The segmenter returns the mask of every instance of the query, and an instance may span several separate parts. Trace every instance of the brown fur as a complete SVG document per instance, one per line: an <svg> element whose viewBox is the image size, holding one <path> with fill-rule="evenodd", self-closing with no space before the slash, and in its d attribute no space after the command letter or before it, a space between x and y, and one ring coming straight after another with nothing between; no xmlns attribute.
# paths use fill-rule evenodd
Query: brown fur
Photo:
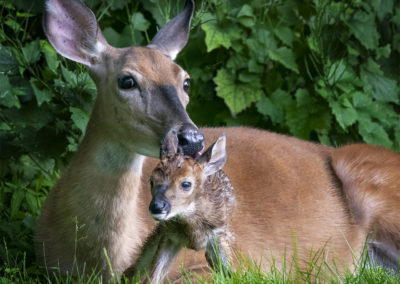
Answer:
<svg viewBox="0 0 400 284"><path fill-rule="evenodd" d="M218 267L217 257L221 259L219 263L228 266L228 260L231 256L230 242L233 236L230 230L230 221L236 202L231 184L225 173L221 170L209 176L205 176L203 165L192 158L176 154L163 159L154 170L152 175L153 191L153 196L161 193L156 189L160 184L168 187L163 195L172 207L170 212L173 216L161 221L155 230L148 238L136 263L125 273L128 277L141 272L142 276L146 270L150 270L150 278L152 283L161 282L167 273L176 253L183 247L198 251L207 249L207 259L211 265ZM191 181L193 185L191 190L187 192L183 191L179 185L184 181ZM166 261L164 251L170 251L174 248L174 252ZM219 250L216 256L215 250Z"/></svg>
<svg viewBox="0 0 400 284"><path fill-rule="evenodd" d="M212 141L223 132L227 137L227 151L230 155L224 170L230 178L234 188L238 205L232 217L232 231L235 237L232 247L234 251L257 261L267 270L273 256L276 261L277 267L281 267L281 263L284 251L288 252L286 258L290 260L294 249L294 237L296 241L299 264L303 268L307 265L304 261L309 259L311 249L315 251L324 248L326 252L326 259L329 263L334 259L342 269L353 267L352 249L359 256L370 229L356 223L343 200L342 192L335 181L328 164L332 156L337 150L286 136L249 128L237 127L233 128L201 128L207 141ZM199 263L203 262L200 255L194 258L192 252L188 251L181 255L180 261L186 261L186 266L199 268ZM178 275L180 269L176 266L174 272ZM148 171L146 164L144 172Z"/></svg>
<svg viewBox="0 0 400 284"><path fill-rule="evenodd" d="M189 99L183 88L186 72L159 50L178 50L169 46L160 49L139 47L119 49L109 46L102 36L93 13L79 1L61 0L47 0L45 18L45 32L53 46L64 56L87 65L97 85L98 95L85 136L74 157L49 195L39 218L35 236L35 243L38 262L51 267L59 267L63 273L76 271L72 266L76 263L81 273L85 264L86 272L97 267L106 279L111 276L104 253L105 248L114 272L121 273L137 259L141 246L155 225L147 209L151 196L148 190L149 176L157 160L145 156L158 157L160 142L168 131L192 123L185 110ZM224 169L235 188L237 207L232 216L233 250L259 262L264 269L268 269L270 258L275 257L277 267L282 267L283 253L287 252L287 260L296 253L300 267L305 266L311 250L325 249L325 259L331 264L334 258L340 267L354 269L352 251L359 257L366 238L372 230L377 242L374 247L398 256L400 240L399 178L400 156L395 152L368 145L351 145L336 149L265 131L241 127L228 128L201 128L207 142L213 141L222 133L226 134L229 159ZM189 250L183 250L173 268L170 277L179 277L182 262L188 270L198 271L208 270L204 255ZM117 77L126 74L134 76L139 87L129 91L117 89ZM170 29L161 29L167 36L152 45L178 42L174 29L180 29L180 25L167 25ZM190 23L191 5L179 20L186 19L186 32ZM184 38L188 36L178 32L179 37ZM178 48L185 46L182 40ZM76 236L76 222L79 229Z"/></svg>

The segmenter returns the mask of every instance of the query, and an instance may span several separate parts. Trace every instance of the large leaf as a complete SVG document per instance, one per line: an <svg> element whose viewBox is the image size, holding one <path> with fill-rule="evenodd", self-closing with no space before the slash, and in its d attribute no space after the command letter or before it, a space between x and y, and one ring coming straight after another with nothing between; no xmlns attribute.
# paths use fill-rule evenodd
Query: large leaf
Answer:
<svg viewBox="0 0 400 284"><path fill-rule="evenodd" d="M39 39L35 39L37 40L31 42L23 47L22 50L25 60L30 64L37 62L40 58L40 43Z"/></svg>
<svg viewBox="0 0 400 284"><path fill-rule="evenodd" d="M251 6L247 4L244 4L239 12L237 16L239 24L240 23L246 27L250 27L254 26L256 19L256 18L253 13L253 10Z"/></svg>
<svg viewBox="0 0 400 284"><path fill-rule="evenodd" d="M344 130L345 130L356 122L358 115L356 110L352 107L346 107L342 106L339 102L335 101L330 101L329 104L333 113L335 116L337 121L342 128Z"/></svg>
<svg viewBox="0 0 400 284"><path fill-rule="evenodd" d="M0 73L7 73L5 74L15 73L18 69L18 65L13 55L10 47L2 46L0 46Z"/></svg>
<svg viewBox="0 0 400 284"><path fill-rule="evenodd" d="M31 84L33 91L35 95L38 106L42 106L40 105L44 102L50 102L54 94L48 90L41 90L36 87L35 80L31 80Z"/></svg>
<svg viewBox="0 0 400 284"><path fill-rule="evenodd" d="M292 97L286 92L280 89L278 89L269 97L264 96L258 101L256 105L258 112L266 116L269 116L273 123L283 123L284 119L284 110L294 103Z"/></svg>
<svg viewBox="0 0 400 284"><path fill-rule="evenodd" d="M205 42L207 47L207 53L217 48L222 47L227 49L232 46L232 42L240 38L240 29L232 25L228 25L223 27L217 25L213 22L210 21L201 25L202 29L206 32Z"/></svg>
<svg viewBox="0 0 400 284"><path fill-rule="evenodd" d="M71 118L74 122L77 127L83 132L81 133L85 133L86 127L89 119L89 115L80 109L79 108L71 107L70 108L71 114Z"/></svg>
<svg viewBox="0 0 400 284"><path fill-rule="evenodd" d="M258 101L263 95L260 84L252 83L244 84L235 82L235 78L225 69L221 69L217 72L217 76L213 79L216 85L216 91L218 96L224 99L232 114L236 114L242 111L249 106L254 102Z"/></svg>
<svg viewBox="0 0 400 284"><path fill-rule="evenodd" d="M24 105L17 111L14 109L7 109L3 111L3 114L16 125L21 128L34 128L36 131L48 125L53 119L53 114L47 105L43 104L39 107L33 104Z"/></svg>
<svg viewBox="0 0 400 284"><path fill-rule="evenodd" d="M359 9L354 15L351 20L348 21L347 24L350 28L350 30L359 41L363 45L368 49L372 50L377 47L380 36L376 29L375 14L365 12Z"/></svg>
<svg viewBox="0 0 400 284"><path fill-rule="evenodd" d="M295 61L295 56L292 50L286 47L281 47L274 50L267 50L268 55L271 59L280 63L287 68L299 74L299 70L296 62Z"/></svg>
<svg viewBox="0 0 400 284"><path fill-rule="evenodd" d="M294 135L303 139L310 139L310 135L312 131L329 130L331 122L331 116L329 110L325 104L321 104L316 98L312 97L306 89L298 89L295 94L296 100L296 104L292 104L287 107L286 112L286 122L289 128L290 132Z"/></svg>
<svg viewBox="0 0 400 284"><path fill-rule="evenodd" d="M380 70L372 70L375 72L371 72L368 70L364 70L364 68L361 72L361 77L364 83L364 89L367 93L371 93L376 100L384 102L394 102L398 103L399 101L400 90L398 87L397 82L393 79L388 78L381 74Z"/></svg>
<svg viewBox="0 0 400 284"><path fill-rule="evenodd" d="M395 0L372 0L371 3L375 10L378 16L378 18L381 22L383 20L385 16L391 12L392 12L394 1Z"/></svg>
<svg viewBox="0 0 400 284"><path fill-rule="evenodd" d="M42 49L44 53L47 64L47 65L52 72L57 73L57 69L59 65L60 61L58 59L57 53L53 47L46 41L44 41L42 45Z"/></svg>
<svg viewBox="0 0 400 284"><path fill-rule="evenodd" d="M132 38L131 29L129 25L127 25L123 30L121 34L115 31L112 27L108 27L103 30L103 34L104 36L111 45L115 47L125 47L133 45L135 40L137 43L141 41L142 36L141 38L140 32L134 30L134 38Z"/></svg>
<svg viewBox="0 0 400 284"><path fill-rule="evenodd" d="M0 74L0 105L5 106L10 108L15 106L19 108L19 103L18 99L13 92L12 87L9 81L8 77L3 74Z"/></svg>
<svg viewBox="0 0 400 284"><path fill-rule="evenodd" d="M145 19L142 13L138 12L132 15L130 21L132 25L134 30L145 31L149 28L150 24L150 22Z"/></svg>
<svg viewBox="0 0 400 284"><path fill-rule="evenodd" d="M386 131L382 126L377 123L372 121L367 115L365 115L359 119L359 132L363 138L365 142L376 145L385 146L383 147L391 148L393 147L393 143L389 137Z"/></svg>
<svg viewBox="0 0 400 284"><path fill-rule="evenodd" d="M281 26L278 26L273 29L274 33L282 42L291 47L294 39L293 30L288 27L283 25L279 25Z"/></svg>

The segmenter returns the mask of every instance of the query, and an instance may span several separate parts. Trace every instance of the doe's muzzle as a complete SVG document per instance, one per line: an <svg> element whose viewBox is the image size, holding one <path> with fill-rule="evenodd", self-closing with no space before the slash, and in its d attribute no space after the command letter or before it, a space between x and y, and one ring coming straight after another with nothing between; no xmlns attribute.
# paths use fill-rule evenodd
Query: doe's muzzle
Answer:
<svg viewBox="0 0 400 284"><path fill-rule="evenodd" d="M192 124L189 123L182 125L178 132L178 137L179 145L178 143L179 148L183 151L184 155L189 156L193 156L199 152L204 148L204 137L200 131Z"/></svg>

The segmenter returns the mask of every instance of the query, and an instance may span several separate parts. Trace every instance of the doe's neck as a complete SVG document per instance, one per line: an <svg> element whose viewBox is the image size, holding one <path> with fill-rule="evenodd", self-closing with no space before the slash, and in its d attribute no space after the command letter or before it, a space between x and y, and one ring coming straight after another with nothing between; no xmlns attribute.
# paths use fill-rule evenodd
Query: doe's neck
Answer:
<svg viewBox="0 0 400 284"><path fill-rule="evenodd" d="M101 123L97 122L93 114L87 127L86 133L75 155L75 159L82 165L86 165L86 168L90 168L104 176L111 175L124 175L129 174L141 176L142 172L142 168L145 158L146 157L135 151L135 146L122 140L107 134L108 132L103 130Z"/></svg>

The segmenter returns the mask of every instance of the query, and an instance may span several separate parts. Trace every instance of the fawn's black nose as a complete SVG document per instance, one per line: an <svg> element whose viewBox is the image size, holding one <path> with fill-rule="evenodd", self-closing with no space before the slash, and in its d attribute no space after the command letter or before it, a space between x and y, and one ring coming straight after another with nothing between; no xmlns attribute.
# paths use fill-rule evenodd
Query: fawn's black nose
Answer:
<svg viewBox="0 0 400 284"><path fill-rule="evenodd" d="M196 127L192 124L189 123L185 124L179 129L178 134L179 147L183 150L184 155L191 156L192 156L201 151L204 147L204 137L200 132L197 127Z"/></svg>
<svg viewBox="0 0 400 284"><path fill-rule="evenodd" d="M153 214L157 214L168 213L170 209L170 204L166 200L159 198L153 198L150 204L149 209L152 215Z"/></svg>

